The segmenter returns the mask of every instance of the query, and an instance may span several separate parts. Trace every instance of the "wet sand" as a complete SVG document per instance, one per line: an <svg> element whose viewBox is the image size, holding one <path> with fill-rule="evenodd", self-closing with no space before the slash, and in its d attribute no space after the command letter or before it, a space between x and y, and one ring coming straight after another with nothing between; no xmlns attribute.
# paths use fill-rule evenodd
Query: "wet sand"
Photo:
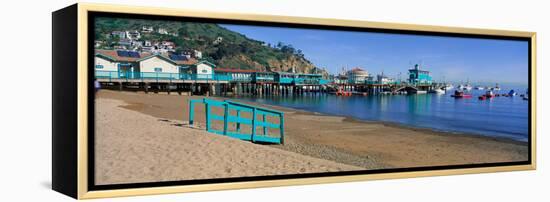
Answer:
<svg viewBox="0 0 550 202"><path fill-rule="evenodd" d="M368 169L416 167L423 166L454 165L503 162L524 161L528 158L528 143L506 139L486 137L468 134L460 134L441 132L425 129L420 129L379 122L367 122L344 117L322 115L315 113L279 107L268 106L285 112L285 145L257 145L263 147L271 147L271 149L283 150L303 155ZM98 93L98 97L123 101L127 104L124 108L158 118L171 120L188 121L188 100L203 98L198 96L187 96L125 92L103 90ZM196 122L204 124L204 107L196 107ZM214 110L216 114L222 110Z"/></svg>

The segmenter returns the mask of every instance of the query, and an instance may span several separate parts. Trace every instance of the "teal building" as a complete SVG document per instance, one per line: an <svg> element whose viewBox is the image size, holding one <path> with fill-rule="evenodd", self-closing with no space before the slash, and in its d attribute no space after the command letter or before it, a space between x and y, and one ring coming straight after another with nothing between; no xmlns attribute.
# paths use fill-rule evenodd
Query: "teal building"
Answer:
<svg viewBox="0 0 550 202"><path fill-rule="evenodd" d="M418 84L423 85L427 85L432 84L432 78L429 71L423 70L421 70L418 64L416 64L413 69L409 69L409 77L408 81L410 84L414 84L416 85Z"/></svg>

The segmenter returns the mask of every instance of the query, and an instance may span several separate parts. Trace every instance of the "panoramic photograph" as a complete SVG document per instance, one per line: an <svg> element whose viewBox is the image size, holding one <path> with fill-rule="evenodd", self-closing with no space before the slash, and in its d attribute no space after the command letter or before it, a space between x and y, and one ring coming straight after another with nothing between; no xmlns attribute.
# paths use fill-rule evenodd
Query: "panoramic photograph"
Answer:
<svg viewBox="0 0 550 202"><path fill-rule="evenodd" d="M104 185L303 174L502 163L529 161L529 45L527 41L516 40L359 31L286 27L271 25L226 24L187 21L97 17L94 23L94 85L95 89L94 180L94 185Z"/></svg>

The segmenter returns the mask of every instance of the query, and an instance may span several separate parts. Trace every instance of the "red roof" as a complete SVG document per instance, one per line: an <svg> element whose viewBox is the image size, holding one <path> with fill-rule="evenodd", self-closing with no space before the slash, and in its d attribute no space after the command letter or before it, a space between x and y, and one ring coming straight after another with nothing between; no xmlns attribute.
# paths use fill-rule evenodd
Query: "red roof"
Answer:
<svg viewBox="0 0 550 202"><path fill-rule="evenodd" d="M365 70L359 67L356 67L351 70L353 72L361 71L365 71Z"/></svg>
<svg viewBox="0 0 550 202"><path fill-rule="evenodd" d="M248 69L238 69L222 68L215 68L214 71L219 72L223 72L240 73L250 73L259 72L259 71Z"/></svg>

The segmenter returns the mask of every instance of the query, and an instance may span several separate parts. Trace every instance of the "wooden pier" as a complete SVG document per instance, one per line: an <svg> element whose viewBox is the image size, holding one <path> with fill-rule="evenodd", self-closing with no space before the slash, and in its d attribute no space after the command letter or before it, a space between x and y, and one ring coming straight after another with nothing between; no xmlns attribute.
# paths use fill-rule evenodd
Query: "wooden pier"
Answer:
<svg viewBox="0 0 550 202"><path fill-rule="evenodd" d="M384 84L374 83L350 83L338 84L322 79L320 75L304 74L302 76L288 77L289 73L281 74L287 77L277 76L280 74L271 74L268 78L265 73L261 75L261 80L255 77L260 74L251 73L246 79L233 77L227 74L214 75L207 77L199 78L195 75L167 73L165 74L158 73L153 76L135 75L122 75L109 73L108 76L96 76L96 80L101 83L101 88L130 91L142 91L146 93L157 93L161 92L171 94L219 96L244 95L301 95L314 93L319 94L333 93L340 90L350 92L355 95L398 94L407 94L424 93L444 86L444 83L417 84L401 83L388 83ZM107 75L103 73L101 75Z"/></svg>

